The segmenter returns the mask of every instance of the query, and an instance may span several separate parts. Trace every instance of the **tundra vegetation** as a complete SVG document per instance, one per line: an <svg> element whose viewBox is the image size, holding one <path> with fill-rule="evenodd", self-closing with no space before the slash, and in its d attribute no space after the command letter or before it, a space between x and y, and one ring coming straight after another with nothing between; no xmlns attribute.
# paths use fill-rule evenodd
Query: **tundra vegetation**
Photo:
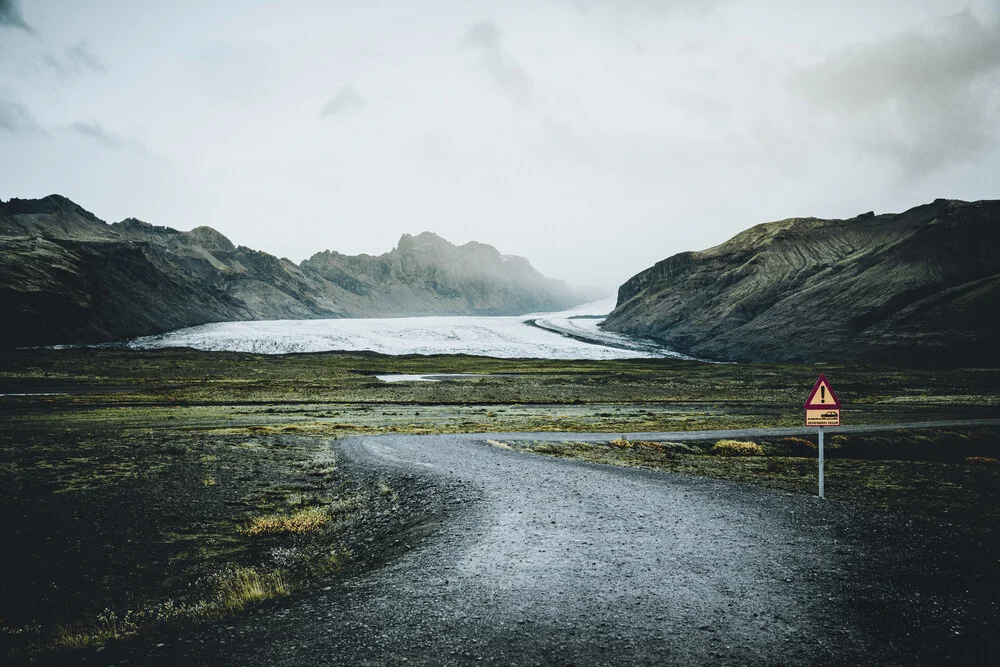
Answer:
<svg viewBox="0 0 1000 667"><path fill-rule="evenodd" d="M176 350L89 349L15 350L0 355L0 530L8 539L5 576L0 583L0 649L7 660L65 660L72 652L136 638L151 640L177 627L217 619L309 587L322 586L361 565L363 551L406 508L407 496L391 477L370 477L337 459L337 439L364 434L538 431L608 432L606 443L536 442L490 436L492 445L545 454L727 479L803 494L815 493L815 444L807 438L756 438L738 441L644 441L623 437L625 433L801 425L803 398L822 369L844 403L844 423L886 423L998 416L1000 369L904 369L878 366L736 365L669 360L587 361L511 360L462 356L397 357L352 353L270 356ZM996 558L1000 471L996 428L841 435L829 432L827 493L830 498L937 521L944 516L978 538L984 557ZM374 376L381 374L468 373L488 376L439 382L384 383Z"/></svg>

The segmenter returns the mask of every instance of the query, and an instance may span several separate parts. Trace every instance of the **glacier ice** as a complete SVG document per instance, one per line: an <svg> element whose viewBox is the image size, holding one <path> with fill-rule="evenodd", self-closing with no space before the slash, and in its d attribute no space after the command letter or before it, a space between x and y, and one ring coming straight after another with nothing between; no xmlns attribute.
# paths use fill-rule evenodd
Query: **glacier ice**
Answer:
<svg viewBox="0 0 1000 667"><path fill-rule="evenodd" d="M681 356L651 343L600 330L596 323L615 305L610 301L603 301L557 313L541 313L512 317L446 316L304 320L280 320L213 323L133 340L128 346L138 349L188 347L204 350L278 354L329 351L370 351L392 355L415 354L464 354L507 358L606 359Z"/></svg>

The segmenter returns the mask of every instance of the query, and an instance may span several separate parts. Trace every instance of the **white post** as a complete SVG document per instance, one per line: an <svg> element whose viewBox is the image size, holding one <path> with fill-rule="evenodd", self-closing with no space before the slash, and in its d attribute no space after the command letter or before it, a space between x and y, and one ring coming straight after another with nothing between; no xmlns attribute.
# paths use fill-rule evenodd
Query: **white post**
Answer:
<svg viewBox="0 0 1000 667"><path fill-rule="evenodd" d="M818 428L818 495L821 499L825 497L824 494L824 430L822 426Z"/></svg>

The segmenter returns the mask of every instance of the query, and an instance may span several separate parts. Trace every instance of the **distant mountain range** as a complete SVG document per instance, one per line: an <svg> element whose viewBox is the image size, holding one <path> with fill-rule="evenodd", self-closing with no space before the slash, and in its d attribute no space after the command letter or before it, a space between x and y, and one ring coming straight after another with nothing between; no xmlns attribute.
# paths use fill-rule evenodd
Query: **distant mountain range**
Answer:
<svg viewBox="0 0 1000 667"><path fill-rule="evenodd" d="M587 301L592 295L540 275L525 258L503 255L491 246L473 242L458 247L431 233L402 236L396 249L379 256L349 256L326 250L299 264L232 243L216 230L204 226L184 232L131 219L109 225L65 197L53 195L41 199L0 201L0 313L3 323L0 347L112 341L217 321L432 315L510 315L563 309Z"/></svg>
<svg viewBox="0 0 1000 667"><path fill-rule="evenodd" d="M707 359L760 362L885 361L894 363L1000 365L1000 201L967 202L941 199L899 214L865 214L846 220L796 218L758 225L709 250L679 253L634 276L619 288L617 305L604 324L607 330L652 338L678 351Z"/></svg>

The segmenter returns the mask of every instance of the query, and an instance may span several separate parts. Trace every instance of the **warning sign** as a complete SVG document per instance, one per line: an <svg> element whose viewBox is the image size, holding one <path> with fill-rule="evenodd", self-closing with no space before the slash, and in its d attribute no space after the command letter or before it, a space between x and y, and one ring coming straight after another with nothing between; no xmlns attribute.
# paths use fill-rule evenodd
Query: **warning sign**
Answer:
<svg viewBox="0 0 1000 667"><path fill-rule="evenodd" d="M840 426L840 419L841 403L833 391L825 374L821 374L804 405L806 412L805 426Z"/></svg>
<svg viewBox="0 0 1000 667"><path fill-rule="evenodd" d="M806 410L806 417L805 426L840 426L840 409L822 410Z"/></svg>

